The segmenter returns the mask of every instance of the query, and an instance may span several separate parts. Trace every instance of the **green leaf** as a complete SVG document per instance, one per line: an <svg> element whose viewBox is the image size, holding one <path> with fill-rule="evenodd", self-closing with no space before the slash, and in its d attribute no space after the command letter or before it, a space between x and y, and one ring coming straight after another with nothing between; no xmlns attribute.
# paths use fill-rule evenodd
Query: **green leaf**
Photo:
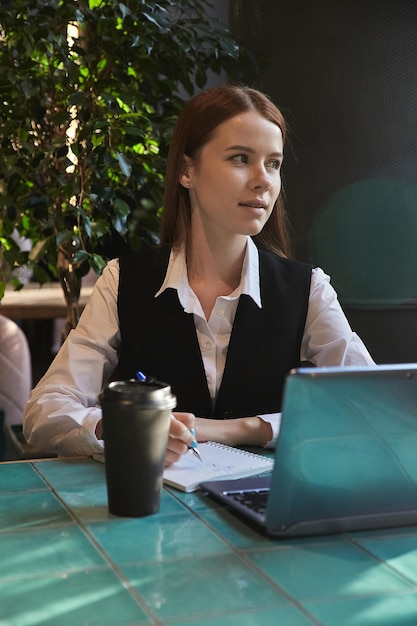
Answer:
<svg viewBox="0 0 417 626"><path fill-rule="evenodd" d="M50 275L39 265L35 265L33 269L33 281L42 284L46 283L50 281Z"/></svg>
<svg viewBox="0 0 417 626"><path fill-rule="evenodd" d="M121 170L124 175L128 178L130 177L132 169L132 167L129 161L124 155L119 152L116 152L116 157L118 161Z"/></svg>
<svg viewBox="0 0 417 626"><path fill-rule="evenodd" d="M96 273L96 274L100 275L102 272L106 264L106 262L102 256L97 254L93 254L90 258L90 264Z"/></svg>
<svg viewBox="0 0 417 626"><path fill-rule="evenodd" d="M127 17L126 16L131 14L131 12L129 8L125 5L123 3L119 3L119 7L122 13L123 18Z"/></svg>
<svg viewBox="0 0 417 626"><path fill-rule="evenodd" d="M80 92L75 92L70 95L68 99L68 105L70 106L77 105L86 104L88 99L88 95L86 93Z"/></svg>
<svg viewBox="0 0 417 626"><path fill-rule="evenodd" d="M118 217L121 216L125 217L129 215L130 211L130 207L129 206L125 201L120 198L116 198L113 203L118 215Z"/></svg>
<svg viewBox="0 0 417 626"><path fill-rule="evenodd" d="M160 29L162 28L162 25L155 20L152 16L145 12L142 13L143 17L145 17L148 21L152 23Z"/></svg>
<svg viewBox="0 0 417 626"><path fill-rule="evenodd" d="M81 249L76 251L73 258L75 263L81 263L89 258L89 257L88 253L84 250Z"/></svg>

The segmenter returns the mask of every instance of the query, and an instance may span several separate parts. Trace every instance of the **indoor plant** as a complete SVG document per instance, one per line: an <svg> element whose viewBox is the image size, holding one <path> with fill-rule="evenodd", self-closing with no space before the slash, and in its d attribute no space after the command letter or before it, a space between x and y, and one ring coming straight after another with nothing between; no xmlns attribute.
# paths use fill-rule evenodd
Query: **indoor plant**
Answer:
<svg viewBox="0 0 417 626"><path fill-rule="evenodd" d="M225 27L208 16L209 4L204 0L123 0L14 0L1 3L0 12L0 188L0 300L7 282L19 289L21 283L13 270L20 266L30 266L34 281L61 280L69 304L77 301L81 277L91 266L99 274L107 257L118 254L120 243L137 249L156 241L161 205L166 152L173 121L186 97L206 84L208 70L223 72L236 81L243 54ZM30 251L22 251L16 243L16 233L32 242Z"/></svg>

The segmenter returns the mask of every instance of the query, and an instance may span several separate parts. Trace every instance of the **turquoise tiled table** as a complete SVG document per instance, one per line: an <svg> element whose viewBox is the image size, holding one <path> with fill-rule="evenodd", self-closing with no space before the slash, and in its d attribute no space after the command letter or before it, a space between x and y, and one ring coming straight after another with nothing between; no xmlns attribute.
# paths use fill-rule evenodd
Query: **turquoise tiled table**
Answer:
<svg viewBox="0 0 417 626"><path fill-rule="evenodd" d="M185 494L172 490L163 490L160 514L142 519L117 518L108 514L104 466L88 459L64 460L53 459L0 464L0 626L121 626L126 625L221 626L304 626L315 624L334 626L417 626L417 527L294 540L269 540L239 521L220 506L197 493Z"/></svg>

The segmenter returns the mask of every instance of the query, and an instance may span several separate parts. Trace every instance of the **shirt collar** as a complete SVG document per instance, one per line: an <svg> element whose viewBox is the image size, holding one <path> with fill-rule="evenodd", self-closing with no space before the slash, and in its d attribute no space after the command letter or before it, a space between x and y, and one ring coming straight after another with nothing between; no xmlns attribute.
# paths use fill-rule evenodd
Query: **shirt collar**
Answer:
<svg viewBox="0 0 417 626"><path fill-rule="evenodd" d="M246 294L252 298L259 308L262 308L259 278L259 254L256 246L249 236L247 239L247 246L243 264L240 283L238 287L233 293L233 297L238 297L242 294ZM186 264L185 249L183 248L179 250L171 250L169 261L165 278L159 290L154 296L157 297L164 291L169 288L177 290L179 299L185 309L184 303L188 301L189 295L189 287Z"/></svg>

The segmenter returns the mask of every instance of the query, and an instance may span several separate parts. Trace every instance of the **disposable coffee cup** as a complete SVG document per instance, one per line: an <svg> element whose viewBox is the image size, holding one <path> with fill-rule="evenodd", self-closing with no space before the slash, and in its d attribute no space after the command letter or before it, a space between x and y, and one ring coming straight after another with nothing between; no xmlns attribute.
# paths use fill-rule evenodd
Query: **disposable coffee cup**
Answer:
<svg viewBox="0 0 417 626"><path fill-rule="evenodd" d="M170 385L157 381L138 381L133 379L111 382L103 390L100 396L103 424L103 436L105 447L105 467L109 512L115 515L130 517L141 517L154 514L159 511L165 458L172 410L176 405L176 398L172 395Z"/></svg>

